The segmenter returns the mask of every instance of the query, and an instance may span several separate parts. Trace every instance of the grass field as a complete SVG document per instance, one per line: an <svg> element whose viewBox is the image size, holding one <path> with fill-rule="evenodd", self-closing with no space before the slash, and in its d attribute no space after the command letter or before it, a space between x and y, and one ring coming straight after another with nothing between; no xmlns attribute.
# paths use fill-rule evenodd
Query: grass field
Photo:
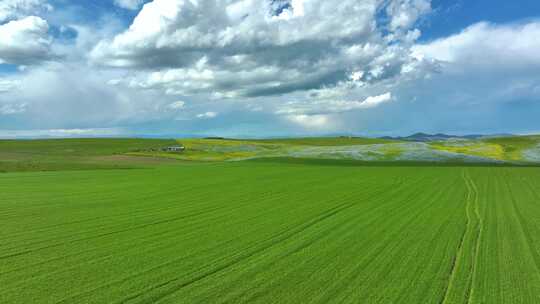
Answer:
<svg viewBox="0 0 540 304"><path fill-rule="evenodd" d="M266 158L305 158L387 162L392 161L454 163L503 163L536 164L540 163L540 136L522 136L514 137L493 138L474 140L453 140L426 143L420 142L404 142L381 139L353 137L262 139L254 140L220 139L76 139L38 140L0 140L0 172L29 171L52 171L131 168L146 167L173 161L202 162L216 162ZM187 149L181 153L162 152L163 147L182 144Z"/></svg>
<svg viewBox="0 0 540 304"><path fill-rule="evenodd" d="M130 152L147 151L176 144L175 140L133 139L56 139L54 140L0 140L0 172L27 171L83 170L100 168L105 169L128 168L139 167L145 164L144 159L126 157Z"/></svg>
<svg viewBox="0 0 540 304"><path fill-rule="evenodd" d="M84 170L40 172L14 172L0 174L0 303L438 303L540 303L540 169L536 167L517 167L406 165L393 164L365 166L353 161L289 160L271 159L239 162L177 163L158 163L136 170Z"/></svg>

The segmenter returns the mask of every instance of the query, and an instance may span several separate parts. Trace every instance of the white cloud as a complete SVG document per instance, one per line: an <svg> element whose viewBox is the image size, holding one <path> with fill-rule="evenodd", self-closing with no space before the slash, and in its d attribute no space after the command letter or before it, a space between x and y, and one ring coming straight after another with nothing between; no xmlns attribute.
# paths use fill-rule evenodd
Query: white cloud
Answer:
<svg viewBox="0 0 540 304"><path fill-rule="evenodd" d="M305 128L323 128L327 127L330 122L330 118L326 115L309 115L301 114L299 115L291 115L285 116L288 120Z"/></svg>
<svg viewBox="0 0 540 304"><path fill-rule="evenodd" d="M135 10L139 8L144 2L146 0L114 0L115 5L119 6L119 7L131 10Z"/></svg>
<svg viewBox="0 0 540 304"><path fill-rule="evenodd" d="M392 101L392 97L391 93L388 92L381 95L375 96L371 96L367 98L363 101L358 103L356 103L356 108L362 108L366 109L367 108L371 108L379 106L379 105L388 102Z"/></svg>
<svg viewBox="0 0 540 304"><path fill-rule="evenodd" d="M106 136L118 136L126 133L126 131L120 128L93 128L91 129L46 129L24 130L0 130L0 138L8 138L6 139L15 138L15 139L26 138L50 137L52 138L59 137L57 138L72 137L83 137Z"/></svg>
<svg viewBox="0 0 540 304"><path fill-rule="evenodd" d="M413 68L404 67L401 79L407 78L408 74L415 76L423 64L427 68L434 68L437 73L432 73L427 77L416 77L408 83L399 83L392 87L392 92L399 97L400 102L386 112L387 116L394 109L408 114L411 119L395 114L394 118L386 118L385 121L401 121L401 126L406 126L414 131L422 128L426 131L467 132L476 133L491 132L519 132L534 127L540 112L540 93L537 89L540 85L540 53L536 51L540 48L540 21L528 21L526 22L505 24L477 23L456 34L429 42L412 46L413 55L419 59Z"/></svg>
<svg viewBox="0 0 540 304"><path fill-rule="evenodd" d="M507 115L519 116L512 124L534 124L540 112L540 52L540 21L517 24L476 24L455 35L419 45L420 30L414 28L432 10L428 0L267 0L156 0L149 2L139 13L128 29L122 16L103 10L94 10L88 19L89 1L50 1L63 4L55 12L43 13L48 9L44 0L0 0L0 61L19 65L19 70L0 76L1 129L75 130L52 132L61 136L98 127L128 126L142 130L166 130L171 134L180 130L194 134L219 134L226 129L245 135L256 128L263 136L269 133L341 131L353 133L374 130L412 132L431 127L442 132L444 125L460 129L459 123L500 125ZM73 29L76 37L63 38L62 27ZM123 1L125 7L134 8L139 1ZM47 32L59 37L52 40Z"/></svg>
<svg viewBox="0 0 540 304"><path fill-rule="evenodd" d="M50 59L52 57L51 48L52 41L48 34L49 27L47 21L35 16L32 16L22 19L9 22L0 26L0 63L21 64L31 64Z"/></svg>
<svg viewBox="0 0 540 304"><path fill-rule="evenodd" d="M116 71L97 71L79 62L71 63L46 63L42 65L29 67L27 71L10 77L17 82L17 89L8 91L0 94L0 104L27 104L26 111L21 119L27 128L49 129L107 127L125 123L129 124L160 119L165 119L174 115L173 111L165 111L167 105L174 101L157 92L132 90L128 88L107 85L107 79L113 79L119 76ZM10 126L9 121L0 119L0 130Z"/></svg>
<svg viewBox="0 0 540 304"><path fill-rule="evenodd" d="M110 39L103 39L91 52L92 61L101 65L145 70L124 81L133 87L163 90L172 95L183 95L204 94L227 98L270 96L334 86L341 81L347 80L353 71L367 71L362 74L354 74L354 78L365 77L362 81L373 83L397 76L404 65L415 60L409 56L408 48L392 43L384 37L384 29L377 26L377 15L384 3L377 0L344 0L338 3L322 0L279 1L282 11L276 11L276 2L247 0L237 1L156 0L145 5L127 30ZM411 15L406 25L408 30L420 16L428 11L430 6L427 0L391 1L389 12L393 16L406 9L406 15ZM419 35L419 31L412 31L410 40L415 40Z"/></svg>
<svg viewBox="0 0 540 304"><path fill-rule="evenodd" d="M482 22L473 25L467 28L460 33L425 44L417 45L413 47L413 53L416 58L427 58L465 66L469 69L473 66L506 67L526 66L531 64L540 65L540 22L532 22L521 24L498 25Z"/></svg>
<svg viewBox="0 0 540 304"><path fill-rule="evenodd" d="M273 19L282 20L289 20L293 18L302 17L306 14L305 13L304 4L305 0L293 0L289 1L276 1L273 3L279 3L278 8L286 3L288 4L288 8L282 9L281 13L275 16L273 16Z"/></svg>
<svg viewBox="0 0 540 304"><path fill-rule="evenodd" d="M118 66L160 65L165 60L170 60L169 64L185 65L191 58L180 58L170 51L182 52L193 57L203 50L210 52L214 50L240 53L241 51L250 53L261 47L280 47L302 42L336 40L358 36L369 35L372 30L372 24L378 1L370 0L360 4L355 0L347 0L339 5L320 0L310 1L295 1L296 11L304 12L299 17L288 20L276 20L271 18L270 3L266 1L224 1L220 2L208 1L166 0L156 0L144 6L128 30L115 37L112 41L104 41L96 47L92 55L107 64ZM139 57L146 53L146 58ZM166 54L166 58L158 58Z"/></svg>
<svg viewBox="0 0 540 304"><path fill-rule="evenodd" d="M0 103L0 115L7 115L20 114L26 112L27 104L23 103L24 104L7 104L1 105Z"/></svg>
<svg viewBox="0 0 540 304"><path fill-rule="evenodd" d="M54 8L44 0L0 0L0 23L7 20L18 19L25 16L34 15L44 11L50 11Z"/></svg>
<svg viewBox="0 0 540 304"><path fill-rule="evenodd" d="M202 114L197 114L196 117L200 119L207 119L214 118L218 116L218 113L209 111L210 112L200 113Z"/></svg>
<svg viewBox="0 0 540 304"><path fill-rule="evenodd" d="M417 21L420 17L430 12L431 12L431 0L394 0L390 1L386 9L387 14L390 18L389 29L400 34L406 34L408 29L410 29Z"/></svg>
<svg viewBox="0 0 540 304"><path fill-rule="evenodd" d="M294 69L280 69L274 66L267 66L263 65L254 67L250 69L233 71L216 67L212 67L202 59L193 68L188 68L166 69L148 74L143 74L141 78L129 79L125 79L131 87L148 88L156 88L161 89L170 95L191 95L203 93L213 93L217 95L221 98L232 98L242 96L256 95L260 92L270 91L278 88L286 83L293 83L303 78L301 71Z"/></svg>
<svg viewBox="0 0 540 304"><path fill-rule="evenodd" d="M0 93L3 93L8 92L15 89L19 86L19 82L14 80L6 80L0 79Z"/></svg>
<svg viewBox="0 0 540 304"><path fill-rule="evenodd" d="M349 79L356 82L361 81L365 73L362 71L357 71L350 74Z"/></svg>
<svg viewBox="0 0 540 304"><path fill-rule="evenodd" d="M374 108L382 104L392 101L392 94L388 92L383 94L374 96L370 96L361 101L352 100L352 101L343 100L323 99L310 101L296 102L291 102L280 107L275 114L286 115L296 114L294 115L317 114L341 113L354 110L358 110Z"/></svg>
<svg viewBox="0 0 540 304"><path fill-rule="evenodd" d="M178 110L184 108L185 104L185 102L183 101L178 101L171 103L166 107L169 109L174 110Z"/></svg>

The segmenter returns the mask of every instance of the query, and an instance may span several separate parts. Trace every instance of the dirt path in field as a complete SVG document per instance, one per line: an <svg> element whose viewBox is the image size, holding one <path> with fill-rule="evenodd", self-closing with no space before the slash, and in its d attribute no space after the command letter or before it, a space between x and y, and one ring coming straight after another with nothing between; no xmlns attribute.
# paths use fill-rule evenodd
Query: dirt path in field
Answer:
<svg viewBox="0 0 540 304"><path fill-rule="evenodd" d="M470 291L467 302L468 304L472 301L474 294L475 289L474 288L476 280L477 274L477 266L479 263L479 254L481 242L480 242L482 235L483 227L483 223L478 200L479 194L478 189L472 178L467 174L463 175L469 182L469 190L472 190L473 195L474 207L474 214L476 218L477 224L474 253L474 258L472 270L472 275L470 287Z"/></svg>
<svg viewBox="0 0 540 304"><path fill-rule="evenodd" d="M467 188L466 204L465 208L466 218L466 226L461 236L457 251L452 263L452 268L444 294L440 302L441 304L454 303L470 303L474 292L474 283L476 279L476 268L478 263L478 259L480 246L480 239L482 231L482 220L479 207L478 198L478 189L465 168L462 175ZM466 288L462 295L463 290L458 285L462 279L466 280L465 284ZM473 243L468 246L468 242ZM468 268L466 264L470 264Z"/></svg>

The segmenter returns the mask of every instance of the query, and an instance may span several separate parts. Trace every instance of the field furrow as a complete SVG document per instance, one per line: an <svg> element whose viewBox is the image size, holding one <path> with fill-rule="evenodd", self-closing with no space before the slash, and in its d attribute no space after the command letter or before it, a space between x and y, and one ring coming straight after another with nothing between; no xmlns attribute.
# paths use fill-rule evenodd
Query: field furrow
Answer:
<svg viewBox="0 0 540 304"><path fill-rule="evenodd" d="M540 173L537 168L498 167L372 166L310 161L304 162L263 161L171 166L133 170L95 170L0 174L0 303L387 303L474 304L479 303L540 304Z"/></svg>

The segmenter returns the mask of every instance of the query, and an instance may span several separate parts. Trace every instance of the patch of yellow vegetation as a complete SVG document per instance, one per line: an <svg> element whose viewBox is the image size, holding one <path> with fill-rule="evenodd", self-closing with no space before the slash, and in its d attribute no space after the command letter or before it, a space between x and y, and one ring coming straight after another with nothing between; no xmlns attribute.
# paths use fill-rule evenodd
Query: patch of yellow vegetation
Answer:
<svg viewBox="0 0 540 304"><path fill-rule="evenodd" d="M139 156L145 156L165 158L181 160L192 161L223 161L241 159L250 158L255 156L256 154L252 152L237 151L229 152L219 152L196 150L186 150L185 152L179 153L155 152L143 152L129 153L126 155Z"/></svg>
<svg viewBox="0 0 540 304"><path fill-rule="evenodd" d="M393 159L400 156L403 152L403 149L398 146L391 144L386 144L388 145L384 145L382 150L384 153L385 158L389 159Z"/></svg>
<svg viewBox="0 0 540 304"><path fill-rule="evenodd" d="M438 142L436 143L432 143L430 144L432 148L437 150L450 152L463 154L467 155L483 157L498 160L507 160L507 155L501 145L496 144L479 142L463 143L456 144L454 143L444 143Z"/></svg>
<svg viewBox="0 0 540 304"><path fill-rule="evenodd" d="M243 147L241 146L249 147L265 149L276 149L285 146L281 144L265 143L247 140L225 139L180 139L176 141L187 149L198 150L204 150L220 148L226 148Z"/></svg>

